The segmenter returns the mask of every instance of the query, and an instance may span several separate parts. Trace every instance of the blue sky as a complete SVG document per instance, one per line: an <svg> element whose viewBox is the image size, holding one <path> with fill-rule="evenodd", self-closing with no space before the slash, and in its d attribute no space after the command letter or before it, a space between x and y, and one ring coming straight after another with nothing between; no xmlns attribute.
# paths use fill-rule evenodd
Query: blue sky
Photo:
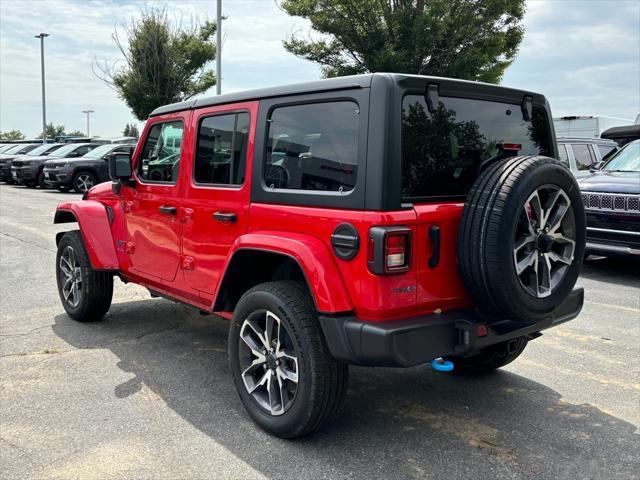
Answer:
<svg viewBox="0 0 640 480"><path fill-rule="evenodd" d="M85 117L80 111L92 108L91 133L107 137L119 135L125 124L135 120L127 107L110 88L94 76L91 66L94 59L112 61L120 57L111 37L114 27L126 19L138 15L145 2L125 0L0 0L0 130L20 129L29 136L34 136L40 131L41 119L39 40L32 36L42 31L52 34L46 41L47 120L66 125L68 130L85 130ZM549 98L554 115L597 114L633 119L640 110L640 0L528 0L524 23L526 31L518 58L507 71L502 84L544 93ZM318 79L319 68L286 52L281 41L293 32L305 34L310 30L306 20L287 16L278 9L274 0L223 0L223 12L228 18L223 27L223 92ZM187 23L194 19L215 18L215 0L183 0L179 2L146 2L152 4L167 5L172 16Z"/></svg>

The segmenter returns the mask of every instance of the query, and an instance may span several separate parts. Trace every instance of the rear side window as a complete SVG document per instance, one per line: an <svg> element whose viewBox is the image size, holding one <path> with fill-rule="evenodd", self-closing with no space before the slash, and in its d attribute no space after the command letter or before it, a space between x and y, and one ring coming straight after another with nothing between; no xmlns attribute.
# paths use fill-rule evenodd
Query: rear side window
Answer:
<svg viewBox="0 0 640 480"><path fill-rule="evenodd" d="M138 175L141 180L150 183L165 183L176 184L180 165L180 154L183 130L183 121L171 121L173 122L157 123L152 126L146 139L137 168Z"/></svg>
<svg viewBox="0 0 640 480"><path fill-rule="evenodd" d="M275 108L271 113L269 120L267 152L263 174L267 188L272 188L336 192L349 192L356 186L357 170L359 119L358 105L351 101L332 102L287 106Z"/></svg>
<svg viewBox="0 0 640 480"><path fill-rule="evenodd" d="M239 185L244 184L250 119L250 115L245 112L220 115L205 118L201 121L198 136L195 165L195 182L202 184Z"/></svg>
<svg viewBox="0 0 640 480"><path fill-rule="evenodd" d="M572 144L572 147L576 164L578 170L588 170L595 161L593 154L589 145L585 144Z"/></svg>
<svg viewBox="0 0 640 480"><path fill-rule="evenodd" d="M553 156L549 119L543 106L534 105L532 122L525 122L519 105L515 105L481 100L441 97L438 109L432 115L428 110L423 95L408 95L403 98L402 113L402 195L406 199L466 196L478 173L481 164L499 153L498 144L520 144L519 155L540 155Z"/></svg>
<svg viewBox="0 0 640 480"><path fill-rule="evenodd" d="M567 152L566 147L564 144L558 144L558 158L565 166L569 166L569 161Z"/></svg>
<svg viewBox="0 0 640 480"><path fill-rule="evenodd" d="M616 146L606 145L597 145L598 149L600 153L601 158L604 159L611 153L616 149Z"/></svg>

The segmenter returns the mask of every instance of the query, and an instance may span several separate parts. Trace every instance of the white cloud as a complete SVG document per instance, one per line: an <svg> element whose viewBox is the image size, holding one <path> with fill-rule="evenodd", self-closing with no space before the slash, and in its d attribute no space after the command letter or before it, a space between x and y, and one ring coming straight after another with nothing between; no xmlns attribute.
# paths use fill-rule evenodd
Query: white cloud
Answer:
<svg viewBox="0 0 640 480"><path fill-rule="evenodd" d="M107 136L118 136L125 123L134 120L130 111L111 89L93 75L91 65L93 59L112 61L121 57L111 38L114 27L127 18L138 15L145 3L135 0L112 1L108 0L0 0L0 130L18 128L30 135L36 136L40 127L40 54L38 40L32 36L44 30L52 35L46 39L47 103L48 119L72 129L84 129L84 118L80 111L89 108L97 110L92 119L92 132ZM525 19L526 33L518 59L505 75L504 84L544 92L550 100L555 113L594 113L633 118L640 108L640 33L638 24L640 5L639 1L529 0ZM223 92L317 79L320 68L288 53L281 44L294 31L306 35L310 24L304 19L290 17L278 9L274 0L223 0L224 14L228 17L223 26ZM168 2L169 16L188 25L193 19L215 19L215 0L186 0ZM147 2L148 6L165 4L161 1Z"/></svg>

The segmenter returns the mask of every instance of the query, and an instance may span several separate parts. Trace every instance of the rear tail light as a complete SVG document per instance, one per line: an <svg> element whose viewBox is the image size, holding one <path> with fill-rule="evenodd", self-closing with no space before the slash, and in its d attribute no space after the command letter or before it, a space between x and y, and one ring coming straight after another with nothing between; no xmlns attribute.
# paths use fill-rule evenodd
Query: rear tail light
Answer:
<svg viewBox="0 0 640 480"><path fill-rule="evenodd" d="M380 275L406 272L410 269L411 251L411 238L412 234L411 230L405 227L375 227L370 229L368 252L368 267L371 272Z"/></svg>
<svg viewBox="0 0 640 480"><path fill-rule="evenodd" d="M499 150L518 153L522 148L522 144L510 143L498 143L496 146Z"/></svg>

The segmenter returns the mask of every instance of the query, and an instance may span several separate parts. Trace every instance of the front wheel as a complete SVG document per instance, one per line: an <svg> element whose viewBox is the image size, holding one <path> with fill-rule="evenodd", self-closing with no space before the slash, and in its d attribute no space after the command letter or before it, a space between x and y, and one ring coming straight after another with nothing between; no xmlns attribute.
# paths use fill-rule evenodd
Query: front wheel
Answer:
<svg viewBox="0 0 640 480"><path fill-rule="evenodd" d="M337 413L345 397L348 379L348 366L335 360L329 353L317 320L317 313L306 288L297 282L283 281L260 284L246 292L236 306L229 333L229 355L233 378L240 397L246 409L255 422L268 432L282 438L294 438L313 432L329 422Z"/></svg>
<svg viewBox="0 0 640 480"><path fill-rule="evenodd" d="M107 272L95 271L92 267L80 231L71 231L64 234L58 245L56 260L56 272L59 295L65 310L69 316L78 321L86 321L101 320L108 310L111 304L113 291L113 275Z"/></svg>
<svg viewBox="0 0 640 480"><path fill-rule="evenodd" d="M94 186L97 182L95 175L89 172L78 172L74 177L72 183L74 191L78 193L85 193Z"/></svg>

